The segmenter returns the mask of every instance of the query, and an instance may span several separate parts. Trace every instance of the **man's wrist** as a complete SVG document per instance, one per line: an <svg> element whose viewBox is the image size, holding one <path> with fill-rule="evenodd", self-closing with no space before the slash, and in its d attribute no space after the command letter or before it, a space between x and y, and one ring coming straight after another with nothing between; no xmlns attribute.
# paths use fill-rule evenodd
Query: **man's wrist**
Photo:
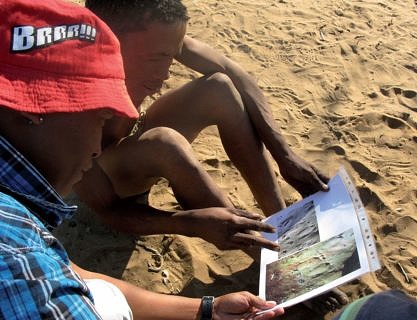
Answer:
<svg viewBox="0 0 417 320"><path fill-rule="evenodd" d="M175 219L171 219L175 226L175 233L183 235L190 237L201 237L201 233L196 226L200 223L199 216L195 214L195 210L187 210L185 211L180 211L176 212L171 216ZM197 209L198 212L205 209Z"/></svg>
<svg viewBox="0 0 417 320"><path fill-rule="evenodd" d="M212 296L204 296L201 301L200 312L200 320L212 320L213 314L214 297Z"/></svg>

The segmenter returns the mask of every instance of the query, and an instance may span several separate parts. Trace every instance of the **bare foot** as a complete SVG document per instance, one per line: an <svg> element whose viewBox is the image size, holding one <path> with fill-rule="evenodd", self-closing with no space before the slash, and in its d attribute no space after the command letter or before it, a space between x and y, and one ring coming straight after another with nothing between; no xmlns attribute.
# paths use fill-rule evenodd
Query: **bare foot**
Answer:
<svg viewBox="0 0 417 320"><path fill-rule="evenodd" d="M348 303L349 303L349 299L347 295L339 289L335 288L330 291L304 302L307 307L315 312L320 315L324 315L331 311L334 311L341 308Z"/></svg>

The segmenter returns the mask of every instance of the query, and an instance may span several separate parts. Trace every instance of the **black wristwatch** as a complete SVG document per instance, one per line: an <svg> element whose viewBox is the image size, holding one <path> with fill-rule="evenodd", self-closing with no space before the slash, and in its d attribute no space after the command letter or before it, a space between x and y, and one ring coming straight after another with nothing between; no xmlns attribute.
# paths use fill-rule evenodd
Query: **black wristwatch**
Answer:
<svg viewBox="0 0 417 320"><path fill-rule="evenodd" d="M212 296L203 296L202 300L201 301L201 315L200 320L212 320L213 313L213 309L214 297Z"/></svg>

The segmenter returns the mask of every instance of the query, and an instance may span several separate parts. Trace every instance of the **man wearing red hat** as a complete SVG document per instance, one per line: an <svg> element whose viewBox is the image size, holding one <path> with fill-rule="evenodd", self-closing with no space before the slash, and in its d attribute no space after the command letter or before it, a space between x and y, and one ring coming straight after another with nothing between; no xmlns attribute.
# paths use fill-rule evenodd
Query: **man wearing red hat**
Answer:
<svg viewBox="0 0 417 320"><path fill-rule="evenodd" d="M127 93L119 44L116 38L107 26L87 9L58 0L33 1L27 0L0 0L0 268L0 319L130 319L134 317L140 319L237 319L274 305L244 291L215 298L205 297L201 299L167 296L150 292L116 279L84 270L72 264L64 248L50 232L64 220L72 216L77 207L67 205L62 199L92 166L92 160L101 154L102 129L106 122L115 116L136 119L138 114ZM259 319L270 319L284 311L280 309L263 314Z"/></svg>

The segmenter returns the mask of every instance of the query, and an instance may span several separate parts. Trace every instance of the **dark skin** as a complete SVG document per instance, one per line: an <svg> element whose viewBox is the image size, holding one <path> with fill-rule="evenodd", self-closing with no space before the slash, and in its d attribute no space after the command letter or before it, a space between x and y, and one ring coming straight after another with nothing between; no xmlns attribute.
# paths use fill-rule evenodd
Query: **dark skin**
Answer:
<svg viewBox="0 0 417 320"><path fill-rule="evenodd" d="M56 113L41 115L24 112L9 111L0 106L0 116L7 125L3 126L2 134L9 139L13 138L14 146L27 157L31 159L31 161L60 194L68 194L75 183L81 180L82 174L91 168L93 157L99 156L101 152L100 142L102 137L102 131L105 121L113 117L113 112L107 109L102 109L77 113ZM65 151L62 147L62 141L67 141ZM82 139L83 145L77 142ZM27 142L30 137L32 144ZM38 152L40 147L44 152ZM45 139L46 134L51 136Z"/></svg>
<svg viewBox="0 0 417 320"><path fill-rule="evenodd" d="M213 207L175 212L162 211L145 204L138 204L133 198L121 199L112 191L110 182L98 164L94 164L92 169L84 175L84 182L76 185L77 192L84 192L85 196L84 200L93 205L95 209L101 212L101 218L110 225L123 232L143 235L158 234L162 224L166 223L165 227L166 233L179 234L190 236L203 236L208 241L216 245L221 249L241 249L246 250L248 246L261 246L273 249L278 249L276 244L248 231L276 232L274 228L260 221L262 217L260 215L233 208ZM85 181L93 181L89 175L97 176L102 175L102 183L98 185L87 185ZM140 223L138 223L138 210L140 214Z"/></svg>
<svg viewBox="0 0 417 320"><path fill-rule="evenodd" d="M223 144L229 156L247 181L265 214L269 215L285 207L285 203L273 171L267 159L263 145L267 146L289 181L304 194L326 189L324 181L328 180L314 168L291 151L278 130L269 108L261 92L249 75L235 63L203 44L185 36L185 24L180 22L169 25L157 23L147 30L119 36L126 70L128 91L138 106L147 95L158 90L168 75L168 69L174 59L207 75L162 96L148 109L143 134L129 137L107 147L97 162L97 167L86 175L81 183L76 186L76 191L83 200L115 228L132 234L177 233L192 236L199 236L223 249L237 248L246 249L248 245L276 249L278 244L267 241L254 233L260 231L273 232L272 228L260 223L261 215L234 209L230 201L202 168L195 156L190 145L200 131L209 125L217 124ZM131 197L147 191L160 177L167 178L184 210L176 213L166 212L144 205L133 203ZM127 135L132 126L131 122L115 118L104 130L104 145L111 144ZM92 186L100 186L99 190L91 194ZM245 158L242 154L251 155Z"/></svg>
<svg viewBox="0 0 417 320"><path fill-rule="evenodd" d="M326 191L329 178L325 175L317 168L300 157L293 152L285 141L272 114L271 110L263 94L253 79L235 62L218 53L207 45L199 41L186 36L184 39L184 46L180 56L175 58L185 65L204 74L222 71L228 75L241 96L247 112L258 136L277 163L280 169L280 172L286 182L293 186L303 197L318 191Z"/></svg>

